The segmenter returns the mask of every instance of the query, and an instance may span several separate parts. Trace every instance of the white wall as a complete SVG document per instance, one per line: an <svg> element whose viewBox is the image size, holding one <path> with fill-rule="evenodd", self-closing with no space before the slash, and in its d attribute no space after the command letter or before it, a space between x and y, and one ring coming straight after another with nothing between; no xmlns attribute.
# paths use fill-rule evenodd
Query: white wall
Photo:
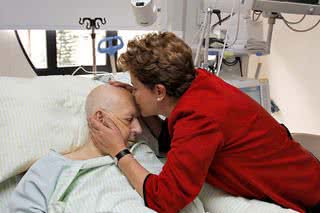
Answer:
<svg viewBox="0 0 320 213"><path fill-rule="evenodd" d="M320 46L320 25L311 32L301 33L294 32L288 29L281 20L277 20L274 31L271 49L271 54L260 60L264 63L262 68L264 76L269 77L271 94L273 99L277 104L281 111L277 117L285 123L292 132L303 132L316 134L320 134L320 60L319 56ZM304 29L312 25L320 19L319 15L314 17L309 17L300 25L294 27ZM292 20L298 20L301 16L295 15L285 16ZM253 61L257 59L252 57Z"/></svg>
<svg viewBox="0 0 320 213"><path fill-rule="evenodd" d="M36 76L36 75L30 66L23 53L21 49L14 33L14 31L4 30L0 30L0 76L6 76L27 77L31 77Z"/></svg>

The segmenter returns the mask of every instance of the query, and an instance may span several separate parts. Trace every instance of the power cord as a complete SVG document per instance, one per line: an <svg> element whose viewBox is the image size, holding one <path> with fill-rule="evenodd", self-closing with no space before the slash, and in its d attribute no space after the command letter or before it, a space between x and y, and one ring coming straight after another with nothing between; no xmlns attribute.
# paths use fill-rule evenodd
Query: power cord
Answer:
<svg viewBox="0 0 320 213"><path fill-rule="evenodd" d="M94 73L99 74L106 74L109 72L95 72L86 70L84 67L80 66L79 67L75 69L75 70L71 75L73 76L80 70L84 71L85 73L94 74Z"/></svg>
<svg viewBox="0 0 320 213"><path fill-rule="evenodd" d="M295 32L307 32L312 30L319 25L320 21L320 19L312 26L306 29L296 29L291 26L290 27L290 23L293 23L288 21L280 14L280 18L284 21L285 25L290 29ZM296 23L299 23L304 19L304 17L300 19L303 19L301 20L300 20Z"/></svg>
<svg viewBox="0 0 320 213"><path fill-rule="evenodd" d="M304 15L301 17L302 18L297 21L288 21L281 13L280 16L283 20L289 24L299 24L300 23L305 19L306 15Z"/></svg>

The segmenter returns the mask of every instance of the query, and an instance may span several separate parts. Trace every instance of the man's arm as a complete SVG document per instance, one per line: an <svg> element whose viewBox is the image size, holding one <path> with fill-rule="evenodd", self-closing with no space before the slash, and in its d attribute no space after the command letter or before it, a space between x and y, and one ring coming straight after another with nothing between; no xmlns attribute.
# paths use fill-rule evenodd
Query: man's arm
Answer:
<svg viewBox="0 0 320 213"><path fill-rule="evenodd" d="M47 212L49 197L54 189L56 180L62 169L65 162L63 159L50 153L50 154L42 158L35 163L22 178L13 193L9 202L9 208L10 212L20 213L25 212L40 213Z"/></svg>

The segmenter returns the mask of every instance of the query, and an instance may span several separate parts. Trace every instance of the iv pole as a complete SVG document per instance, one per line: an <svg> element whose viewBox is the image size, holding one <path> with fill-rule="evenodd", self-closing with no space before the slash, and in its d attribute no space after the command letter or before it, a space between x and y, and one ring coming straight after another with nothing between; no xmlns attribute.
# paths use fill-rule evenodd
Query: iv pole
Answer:
<svg viewBox="0 0 320 213"><path fill-rule="evenodd" d="M86 29L91 29L92 48L93 60L93 74L95 78L96 76L97 71L96 64L96 54L95 39L96 35L95 30L100 29L101 25L107 24L106 23L106 19L104 18L96 18L92 19L88 17L84 17L79 19L79 24L82 25L86 24Z"/></svg>

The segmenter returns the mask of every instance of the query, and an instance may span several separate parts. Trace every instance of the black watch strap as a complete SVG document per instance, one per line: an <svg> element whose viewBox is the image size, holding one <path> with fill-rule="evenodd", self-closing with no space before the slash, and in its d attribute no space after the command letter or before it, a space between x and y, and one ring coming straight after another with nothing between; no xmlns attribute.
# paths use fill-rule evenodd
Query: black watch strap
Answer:
<svg viewBox="0 0 320 213"><path fill-rule="evenodd" d="M116 153L115 160L116 165L118 165L118 163L122 157L123 157L128 154L132 154L131 153L127 148L125 149L124 149L117 154Z"/></svg>

